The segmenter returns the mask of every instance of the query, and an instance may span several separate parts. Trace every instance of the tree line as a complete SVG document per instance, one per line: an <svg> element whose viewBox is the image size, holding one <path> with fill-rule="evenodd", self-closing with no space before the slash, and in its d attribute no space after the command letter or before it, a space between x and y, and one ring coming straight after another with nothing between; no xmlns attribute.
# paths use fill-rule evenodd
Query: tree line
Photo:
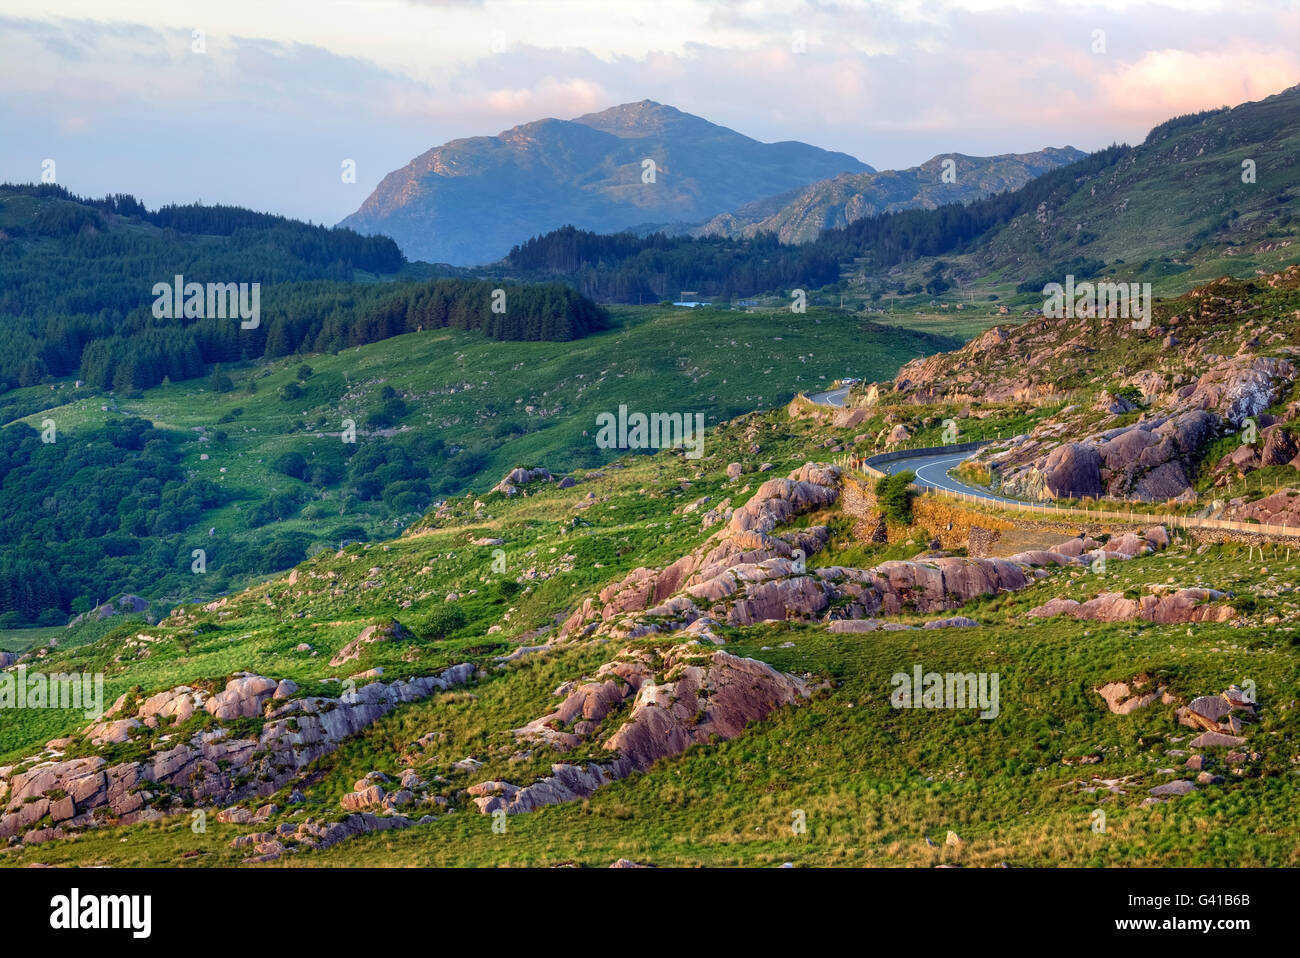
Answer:
<svg viewBox="0 0 1300 958"><path fill-rule="evenodd" d="M327 229L233 207L173 206L151 213L125 193L88 201L52 184L0 187L0 350L0 389L35 385L51 377L77 376L96 388L131 390L202 375L205 364L336 350L422 329L456 328L507 340L571 340L609 325L605 312L566 284L506 285L480 280L437 278L421 281L394 276L381 282L356 282L355 270L393 271L404 263L394 243L385 237L363 237L350 230ZM171 282L176 274L188 281L261 283L260 326L243 330L238 322L220 318L159 319L152 314L154 283ZM154 231L121 227L129 219L161 226Z"/></svg>
<svg viewBox="0 0 1300 958"><path fill-rule="evenodd" d="M685 288L711 299L784 292L792 288L814 289L836 282L847 264L860 263L866 270L879 272L923 257L963 253L985 234L1022 215L1035 213L1039 205L1063 202L1084 180L1100 175L1134 153L1131 147L1115 145L1043 174L1018 189L966 203L954 203L936 208L888 212L823 231L814 242L800 245L783 245L773 233L742 239L670 237L658 232L644 237L629 233L602 235L566 226L513 247L505 262L525 278L566 278L584 294L599 301L633 303L674 298Z"/></svg>

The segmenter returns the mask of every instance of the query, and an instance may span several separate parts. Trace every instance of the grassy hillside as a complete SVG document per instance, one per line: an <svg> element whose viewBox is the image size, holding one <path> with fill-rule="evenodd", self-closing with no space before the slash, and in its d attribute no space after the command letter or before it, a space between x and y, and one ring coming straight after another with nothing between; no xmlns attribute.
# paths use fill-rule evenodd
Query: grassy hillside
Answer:
<svg viewBox="0 0 1300 958"><path fill-rule="evenodd" d="M1174 296L1222 275L1245 278L1296 262L1300 243L1300 170L1294 158L1300 154L1300 88L1292 88L1264 100L1172 119L1154 128L1140 145L1121 148L1103 170L1069 177L1070 168L1031 184L1026 195L1053 180L1054 188L1037 204L976 238L967 248L924 257L880 272L869 257L858 259L845 273L844 291L874 300L899 298L905 308L934 299L920 288L940 276L953 286L938 298L955 304L967 298L1035 308L1042 305L1041 287L1048 281L1063 282L1066 272L1091 281L1151 282L1156 295ZM1249 161L1253 178L1242 167Z"/></svg>
<svg viewBox="0 0 1300 958"><path fill-rule="evenodd" d="M42 410L21 420L39 431L47 418L55 422L60 442L71 442L125 416L142 418L178 437L179 467L190 480L208 480L225 493L227 502L202 512L170 538L170 558L140 565L134 579L127 569L121 589L170 602L219 592L275 565L264 552L272 542L285 541L285 565L343 539L392 537L438 500L471 487L484 490L517 464L542 465L558 474L607 461L617 452L596 448L596 415L626 405L633 411L702 413L708 426L747 410L781 405L798 390L815 390L842 376L888 379L905 361L957 345L949 338L874 325L839 311L813 310L798 316L786 310L743 312L624 307L614 310L614 330L569 343L501 343L472 332L440 330L405 335L337 353L222 367L231 378L231 391L215 392L211 378L174 382L123 399L61 382L11 391L9 399ZM284 455L301 454L309 481L290 477L278 468ZM416 480L383 464L397 455L427 476ZM209 552L203 579L190 574L192 548ZM356 422L357 442L348 446L339 439L344 418ZM261 565L242 561L255 552Z"/></svg>
<svg viewBox="0 0 1300 958"><path fill-rule="evenodd" d="M732 741L702 745L578 801L511 818L503 834L467 800L463 788L497 776L518 782L546 774L556 755L542 746L524 752L510 731L553 708L557 685L590 672L621 648L605 640L572 640L505 664L495 661L599 588L640 565L659 567L702 542L709 533L684 506L703 496L741 503L763 476L724 477L726 462L768 459L781 475L848 433L774 411L719 428L705 459L690 463L668 453L630 459L567 490L541 483L526 497L466 497L420 531L391 542L322 553L287 578L256 587L211 611L192 609L158 627L121 629L90 645L46 656L43 668L103 670L107 700L136 685L145 694L180 683L215 688L232 672L248 669L324 691L323 679L382 666L384 682L470 660L485 669L472 686L403 707L313 765L298 787L305 801L289 805L289 787L264 798L279 809L265 826L209 823L197 834L188 815L0 850L0 864L235 865L252 853L229 844L236 836L314 818L338 819L340 797L371 770L394 777L413 767L449 804L428 807L432 823L284 857L286 865L606 865L620 856L656 865L1092 865L1298 865L1291 739L1299 732L1290 700L1300 675L1293 559L1271 548L1264 564L1234 544L1198 550L1194 541L1093 574L1059 569L1023 592L975 600L960 611L981 624L970 628L836 635L818 624L793 622L718 628L728 650L827 683L807 704L779 711ZM1162 705L1113 716L1092 687L1151 674L1183 701L1250 679L1264 710L1250 742L1262 754L1225 782L1150 808L1141 801L1182 764L1188 733ZM1258 598L1256 612L1233 623L1187 625L1028 619L1025 611L1054 597L1172 581L1228 588ZM914 663L939 671L997 670L1002 680L1001 714L992 722L950 710L896 712L888 706L891 674ZM816 517L833 529L828 551L814 560L865 565L912 552L943 529L937 512L879 545L863 541L837 506ZM6 761L85 723L78 715L24 709L3 730ZM361 658L334 669L326 662L369 621L392 615L417 637L364 647ZM453 591L464 623L444 636L437 623ZM491 548L471 544L480 537L503 538L506 572L493 572ZM160 729L113 748L113 761L130 758ZM954 506L948 519L996 523ZM806 833L790 828L796 810L806 816ZM1092 829L1098 808L1106 812L1105 832ZM483 764L470 770L455 765L468 756ZM663 643L653 636L624 645Z"/></svg>

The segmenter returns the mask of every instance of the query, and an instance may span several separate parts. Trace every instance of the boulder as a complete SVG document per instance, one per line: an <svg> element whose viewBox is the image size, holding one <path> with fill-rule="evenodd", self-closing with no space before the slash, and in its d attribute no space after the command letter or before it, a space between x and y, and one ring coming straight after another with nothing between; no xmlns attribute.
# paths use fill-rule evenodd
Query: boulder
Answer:
<svg viewBox="0 0 1300 958"><path fill-rule="evenodd" d="M1101 458L1095 445L1073 442L1059 446L1048 455L1042 467L1044 488L1048 495L1055 498L1074 497L1100 497L1102 490L1100 470Z"/></svg>
<svg viewBox="0 0 1300 958"><path fill-rule="evenodd" d="M415 637L408 629L395 619L389 618L366 627L336 655L330 661L330 666L338 666L359 658L364 647L369 644L380 642L406 640Z"/></svg>
<svg viewBox="0 0 1300 958"><path fill-rule="evenodd" d="M1188 794L1197 790L1195 786L1191 781L1185 780L1175 780L1149 789L1151 795L1156 796L1179 796Z"/></svg>
<svg viewBox="0 0 1300 958"><path fill-rule="evenodd" d="M1193 748L1224 747L1239 746L1244 745L1246 740L1242 737L1231 735L1216 731L1205 731L1190 742L1189 747Z"/></svg>
<svg viewBox="0 0 1300 958"><path fill-rule="evenodd" d="M263 676L244 673L229 680L224 691L209 698L205 704L205 710L219 720L257 716L261 714L263 702L273 694L279 685L276 681Z"/></svg>

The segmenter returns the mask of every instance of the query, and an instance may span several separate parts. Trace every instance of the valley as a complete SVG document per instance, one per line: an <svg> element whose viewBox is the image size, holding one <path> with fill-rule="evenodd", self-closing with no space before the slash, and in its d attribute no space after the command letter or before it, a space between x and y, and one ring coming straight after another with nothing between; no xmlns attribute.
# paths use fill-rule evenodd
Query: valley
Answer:
<svg viewBox="0 0 1300 958"><path fill-rule="evenodd" d="M43 159L39 182L0 183L0 869L76 868L82 887L124 868L185 869L185 895L226 868L268 883L283 868L912 868L1107 869L1096 888L1052 900L1090 902L1083 927L1127 896L1130 909L1170 901L1144 876L1140 896L1119 869L1274 869L1300 866L1300 218L1300 85L1279 54L1238 88L1163 36L1134 31L1108 53L1067 4L1076 49L1045 70L1017 43L1003 48L993 97L951 36L1012 35L1055 5L1004 11L908 9L870 44L831 36L840 4L795 4L767 37L762 8L675 11L699 38L642 18L602 43L583 31L548 40L537 6L392 3L371 19L411 26L410 41L368 40L419 62L373 67L361 46L331 64L347 21L329 4L288 44L123 27L137 86L157 88L147 36L188 47L175 88L208 108L207 86L227 92L269 182L313 211L310 220L230 204L267 186L208 170L179 187L151 149L100 149L110 135L60 106L69 182L98 182L99 162L129 186L157 179L156 208L127 192L74 192ZM240 85L251 75L290 100L298 72L311 80L327 132ZM107 51L100 24L41 23L33 49ZM1027 908L997 883L989 921L1060 920L1060 909ZM937 52L967 79L939 96L919 77ZM1243 53L1268 45L1233 32L1225 13L1195 11ZM873 900L980 904L979 895L910 896L899 885ZM419 30L434 19L458 49L428 57ZM251 105L292 132L249 131ZM905 61L909 82L892 89L882 72Z"/></svg>

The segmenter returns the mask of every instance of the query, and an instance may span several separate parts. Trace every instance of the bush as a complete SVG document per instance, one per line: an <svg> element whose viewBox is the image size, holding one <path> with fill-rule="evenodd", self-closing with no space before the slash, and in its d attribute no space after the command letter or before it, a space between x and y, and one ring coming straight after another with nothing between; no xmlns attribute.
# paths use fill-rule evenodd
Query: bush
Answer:
<svg viewBox="0 0 1300 958"><path fill-rule="evenodd" d="M304 456L300 452L292 451L281 455L273 462L272 467L276 472L294 479L302 480L307 472L308 464Z"/></svg>
<svg viewBox="0 0 1300 958"><path fill-rule="evenodd" d="M887 518L902 524L912 524L912 500L915 493L907 487L915 480L915 473L909 469L899 473L882 477L876 483L875 492L879 506Z"/></svg>
<svg viewBox="0 0 1300 958"><path fill-rule="evenodd" d="M457 630L464 627L467 622L467 617L463 610L456 605L448 602L434 611L426 624L428 637L437 640L444 639Z"/></svg>

